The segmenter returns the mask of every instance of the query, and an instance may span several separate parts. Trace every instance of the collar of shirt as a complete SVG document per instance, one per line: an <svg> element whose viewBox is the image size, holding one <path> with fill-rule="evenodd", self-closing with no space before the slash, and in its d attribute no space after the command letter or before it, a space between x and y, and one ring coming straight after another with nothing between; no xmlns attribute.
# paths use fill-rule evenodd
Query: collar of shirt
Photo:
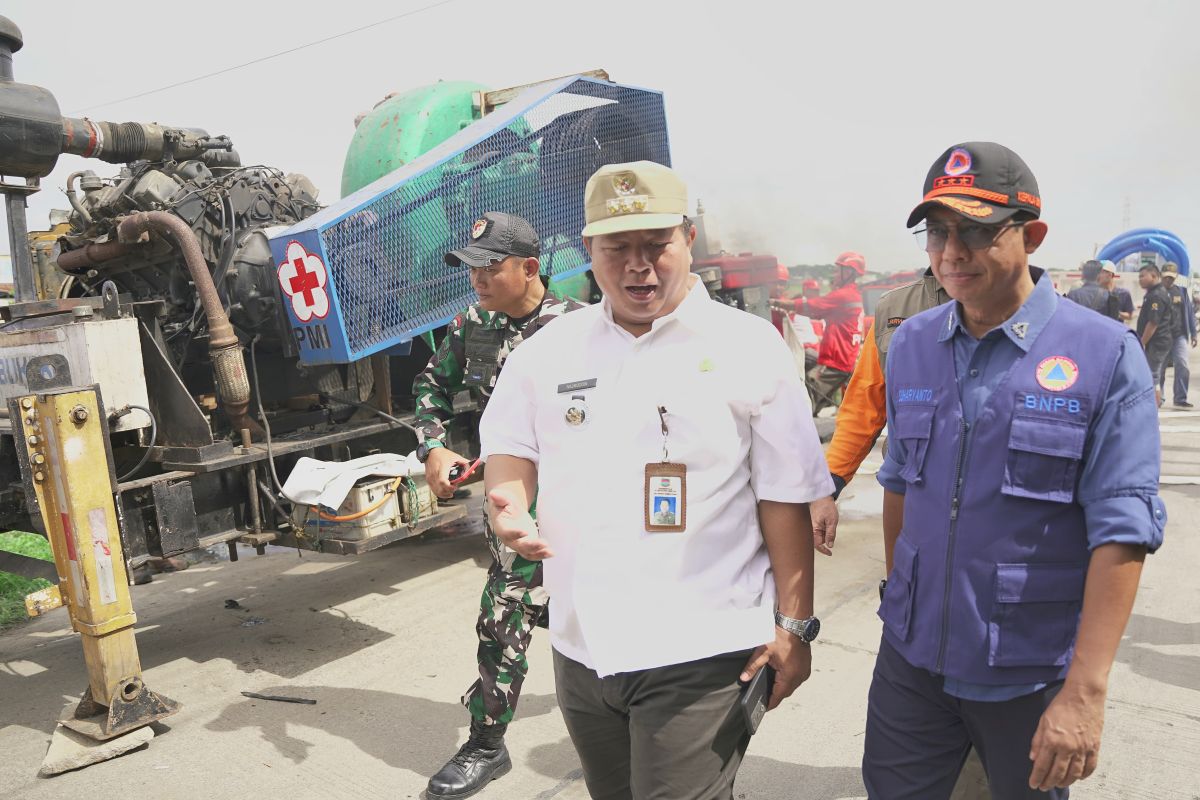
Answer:
<svg viewBox="0 0 1200 800"><path fill-rule="evenodd" d="M546 305L561 301L547 290L543 300L530 312L523 317L513 318L502 312L490 312L485 310L476 302L475 309L480 321L478 326L482 329L504 329L515 321L530 321L540 315Z"/></svg>
<svg viewBox="0 0 1200 800"><path fill-rule="evenodd" d="M922 277L923 290L930 307L943 304L949 301L949 296L933 274L931 268L927 268Z"/></svg>
<svg viewBox="0 0 1200 800"><path fill-rule="evenodd" d="M1030 274L1035 283L1034 290L1013 316L980 338L986 338L999 329L1011 342L1023 351L1028 352L1056 309L1057 297L1051 280L1042 269L1030 266ZM959 333L970 338L974 338L962 323L958 305L956 301L951 306L948 322L939 336L939 341L943 343Z"/></svg>
<svg viewBox="0 0 1200 800"><path fill-rule="evenodd" d="M702 319L709 308L708 304L712 302L704 285L695 274L688 275L689 287L687 294L674 311L652 321L650 332L646 336L652 335L666 326L676 321L696 330L703 330ZM610 301L606 296L601 303L603 321L625 337L630 339L637 338L623 328L614 320Z"/></svg>

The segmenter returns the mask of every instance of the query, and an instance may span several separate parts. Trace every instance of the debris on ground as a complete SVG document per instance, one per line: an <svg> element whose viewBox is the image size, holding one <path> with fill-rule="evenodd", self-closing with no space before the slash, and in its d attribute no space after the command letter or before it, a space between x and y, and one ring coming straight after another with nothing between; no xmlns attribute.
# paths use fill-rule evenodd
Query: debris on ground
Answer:
<svg viewBox="0 0 1200 800"><path fill-rule="evenodd" d="M254 692L242 691L241 694L248 698L301 704L314 705L318 702L313 699L286 696L272 695L267 695Z"/></svg>
<svg viewBox="0 0 1200 800"><path fill-rule="evenodd" d="M54 730L47 753L38 773L39 777L49 777L111 759L147 745L156 736L150 726L139 728L129 733L104 741L97 741L59 724Z"/></svg>

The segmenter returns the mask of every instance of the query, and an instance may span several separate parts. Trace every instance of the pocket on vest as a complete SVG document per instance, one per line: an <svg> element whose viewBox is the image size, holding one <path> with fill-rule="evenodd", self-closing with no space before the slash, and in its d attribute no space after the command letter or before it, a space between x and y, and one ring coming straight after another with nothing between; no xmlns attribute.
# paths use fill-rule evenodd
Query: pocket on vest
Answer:
<svg viewBox="0 0 1200 800"><path fill-rule="evenodd" d="M888 628L903 641L908 641L910 636L917 575L917 549L902 535L896 540L893 556L893 568L888 578L878 614Z"/></svg>
<svg viewBox="0 0 1200 800"><path fill-rule="evenodd" d="M998 564L996 569L994 603L988 630L989 643L988 664L995 667L1062 666L1066 664L1073 649L1083 597L1086 564Z"/></svg>
<svg viewBox="0 0 1200 800"><path fill-rule="evenodd" d="M1007 457L1001 491L1006 495L1064 503L1072 502L1087 433L1086 424L1032 417L1014 416L1011 425Z"/></svg>
<svg viewBox="0 0 1200 800"><path fill-rule="evenodd" d="M923 470L928 450L936 406L932 405L903 404L898 407L895 413L894 437L902 442L905 449L905 462L900 475L906 482L917 484L923 483Z"/></svg>

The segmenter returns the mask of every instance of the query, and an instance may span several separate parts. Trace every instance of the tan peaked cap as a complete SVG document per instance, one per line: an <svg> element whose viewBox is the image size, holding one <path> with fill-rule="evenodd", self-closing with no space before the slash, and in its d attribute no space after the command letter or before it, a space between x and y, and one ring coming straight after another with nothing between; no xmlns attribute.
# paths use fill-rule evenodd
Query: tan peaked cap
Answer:
<svg viewBox="0 0 1200 800"><path fill-rule="evenodd" d="M590 177L585 188L585 226L581 236L589 237L635 230L649 230L673 227L681 224L688 208L687 187L683 180L669 167L649 161L604 165Z"/></svg>

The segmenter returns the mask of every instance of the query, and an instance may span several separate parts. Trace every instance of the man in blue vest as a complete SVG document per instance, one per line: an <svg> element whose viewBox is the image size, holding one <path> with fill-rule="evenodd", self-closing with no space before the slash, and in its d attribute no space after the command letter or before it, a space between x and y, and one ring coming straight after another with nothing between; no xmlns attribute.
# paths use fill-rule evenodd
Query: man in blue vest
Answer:
<svg viewBox="0 0 1200 800"><path fill-rule="evenodd" d="M889 574L879 612L885 626L869 697L863 773L871 800L949 799L959 770L971 747L981 755L994 800L1068 797L1067 786L1092 774L1097 764L1109 670L1133 604L1144 556L1160 546L1167 511L1158 497L1159 439L1154 386L1136 337L1124 326L1056 296L1050 278L1027 262L1047 234L1036 180L1019 156L996 143L969 142L951 147L931 166L922 201L909 216L939 282L954 301L914 316L896 330L886 367L889 449L878 479L885 489L884 532Z"/></svg>

